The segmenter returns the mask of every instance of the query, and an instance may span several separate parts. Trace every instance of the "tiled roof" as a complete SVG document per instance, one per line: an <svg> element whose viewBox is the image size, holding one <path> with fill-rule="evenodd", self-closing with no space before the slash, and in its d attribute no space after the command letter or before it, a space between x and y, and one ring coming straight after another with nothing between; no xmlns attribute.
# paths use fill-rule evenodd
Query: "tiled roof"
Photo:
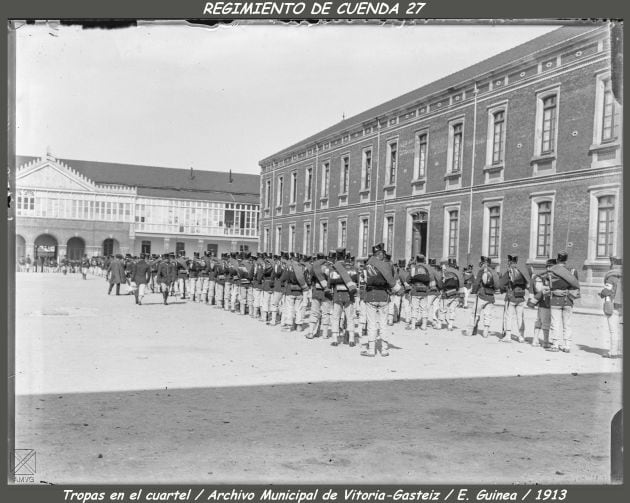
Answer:
<svg viewBox="0 0 630 503"><path fill-rule="evenodd" d="M97 184L113 184L137 187L138 194L151 197L202 200L225 202L236 202L250 204L259 204L260 180L259 175L232 173L230 184L230 173L223 172L195 170L191 179L190 170L140 165L135 165L67 159L58 159ZM17 156L17 167L39 158L30 156Z"/></svg>
<svg viewBox="0 0 630 503"><path fill-rule="evenodd" d="M259 164L264 164L275 158L281 158L287 154L299 148L303 148L329 135L353 128L364 122L373 121L378 117L426 98L437 93L473 80L506 65L516 62L571 39L602 28L602 21L584 25L566 26L557 29L454 73L353 116L315 134L262 160Z"/></svg>

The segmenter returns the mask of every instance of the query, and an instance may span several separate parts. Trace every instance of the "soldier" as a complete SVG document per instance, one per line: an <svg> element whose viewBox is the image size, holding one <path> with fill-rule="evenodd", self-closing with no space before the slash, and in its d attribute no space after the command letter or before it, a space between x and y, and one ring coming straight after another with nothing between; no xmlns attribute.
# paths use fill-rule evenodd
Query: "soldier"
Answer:
<svg viewBox="0 0 630 503"><path fill-rule="evenodd" d="M200 256L199 252L193 252L193 259L187 261L188 270L189 274L188 278L186 291L188 292L188 297L194 302L196 301L197 289L197 285L199 278L202 266L200 260Z"/></svg>
<svg viewBox="0 0 630 503"><path fill-rule="evenodd" d="M397 294L390 296L390 300L388 306L388 315L387 320L388 326L393 326L394 322L400 320L401 316L402 300L406 290L402 287ZM392 271L395 281L399 281L403 286L404 284L403 280L406 275L404 274L405 264L405 259L400 259L396 265L392 264ZM391 256L386 254L386 261L391 261ZM403 271L403 277L401 280L401 271Z"/></svg>
<svg viewBox="0 0 630 503"><path fill-rule="evenodd" d="M345 247L336 249L336 260L329 270L328 277L328 284L333 293L332 328L332 346L337 346L344 340L340 335L340 327L342 314L345 314L346 329L348 333L348 342L351 347L355 347L355 297L358 290L358 274L352 257L346 255Z"/></svg>
<svg viewBox="0 0 630 503"><path fill-rule="evenodd" d="M136 305L142 305L142 300L145 294L147 284L150 278L150 265L145 261L146 255L141 253L139 260L132 265L130 280L133 293L134 293Z"/></svg>
<svg viewBox="0 0 630 503"><path fill-rule="evenodd" d="M309 318L309 329L305 337L311 339L317 336L321 328L322 335L327 336L330 323L331 306L326 295L326 290L328 290L327 267L327 263L325 254L318 252L315 259L311 265L312 288L311 289L311 308Z"/></svg>
<svg viewBox="0 0 630 503"><path fill-rule="evenodd" d="M357 325L357 332L359 335L361 347L368 344L367 337L367 322L365 300L366 291L365 272L365 261L362 260L357 261L358 279L358 295L355 296L355 302Z"/></svg>
<svg viewBox="0 0 630 503"><path fill-rule="evenodd" d="M368 338L368 347L361 352L362 356L372 357L376 356L376 342L380 337L381 345L381 356L389 356L388 343L384 338L387 322L387 308L389 300L389 291L395 294L403 287L393 279L391 264L385 261L384 243L379 243L372 248L372 255L368 260L365 270L366 284L366 299L365 297Z"/></svg>
<svg viewBox="0 0 630 503"><path fill-rule="evenodd" d="M157 270L156 279L163 297L163 301L164 305L168 305L168 297L174 287L174 284L177 279L177 263L174 257L174 254L163 254Z"/></svg>
<svg viewBox="0 0 630 503"><path fill-rule="evenodd" d="M548 350L555 352L562 351L566 353L570 353L572 340L571 321L574 300L580 297L578 272L573 268L569 268L566 263L568 258L567 251L560 251L557 256L557 264L551 267L549 275L551 294L550 300L551 318L550 330L551 342L551 346Z"/></svg>
<svg viewBox="0 0 630 503"><path fill-rule="evenodd" d="M186 299L187 295L186 286L188 274L188 265L186 260L184 251L180 251L176 260L177 276L177 285L178 291L182 299Z"/></svg>
<svg viewBox="0 0 630 503"><path fill-rule="evenodd" d="M269 323L268 314L271 309L271 303L273 294L274 278L274 264L271 256L267 253L263 253L262 284L260 312L260 316L259 320L262 322Z"/></svg>
<svg viewBox="0 0 630 503"><path fill-rule="evenodd" d="M505 293L504 315L503 319L504 329L501 336L503 342L511 342L513 330L519 335L517 339L520 343L525 342L524 336L525 332L524 306L526 301L526 295L530 284L531 276L530 272L525 268L518 264L518 256L508 254L507 259L508 263L506 271L501 275L499 285L500 291Z"/></svg>
<svg viewBox="0 0 630 503"><path fill-rule="evenodd" d="M464 282L462 273L458 269L456 259L441 260L441 275L440 279L441 287L441 306L440 315L438 321L440 324L447 323L447 327L450 332L454 330L453 324L455 317L456 308L460 303L461 298L464 294Z"/></svg>
<svg viewBox="0 0 630 503"><path fill-rule="evenodd" d="M204 250L203 257L198 258L198 277L196 286L195 295L196 302L201 303L208 303L208 290L209 274L208 267L209 263L208 252Z"/></svg>
<svg viewBox="0 0 630 503"><path fill-rule="evenodd" d="M218 262L216 258L212 252L206 251L205 253L206 257L205 261L206 265L205 268L208 278L207 285L204 286L203 292L205 295L205 301L207 305L212 305L215 303L217 270L217 266Z"/></svg>
<svg viewBox="0 0 630 503"><path fill-rule="evenodd" d="M86 276L88 271L90 267L90 261L87 256L87 254L84 254L80 264L80 270L82 277L83 280L86 280Z"/></svg>
<svg viewBox="0 0 630 503"><path fill-rule="evenodd" d="M556 259L549 258L546 262L546 266L547 274L537 274L533 275L530 282L532 295L528 298L527 303L528 307L537 308L537 317L534 327L534 334L532 338L532 346L536 347L540 346L541 332L543 336L542 343L544 349L549 348L550 312L550 291L548 277L548 273L552 266L556 264Z"/></svg>
<svg viewBox="0 0 630 503"><path fill-rule="evenodd" d="M475 310L472 321L473 325L470 335L476 335L477 327L480 321L482 321L482 329L481 333L482 337L487 338L490 333L490 326L493 319L492 306L495 302L495 293L499 284L499 279L498 275L492 266L491 258L482 256L480 260L480 267L470 292L477 295L475 306Z"/></svg>
<svg viewBox="0 0 630 503"><path fill-rule="evenodd" d="M620 338L620 333L622 321L623 293L622 258L616 257L610 257L611 268L606 274L604 278L604 289L600 292L600 296L604 301L603 308L609 331L609 348L607 352L601 356L608 358L616 358L622 356L622 335Z"/></svg>
<svg viewBox="0 0 630 503"><path fill-rule="evenodd" d="M253 310L251 306L253 299L251 292L251 282L254 276L254 262L252 261L250 252L243 253L238 268L239 291L240 307L240 314L245 316L249 304L249 314ZM248 304L251 296L252 298L252 302Z"/></svg>
<svg viewBox="0 0 630 503"><path fill-rule="evenodd" d="M281 313L284 289L282 281L283 272L286 267L286 259L282 257L287 253L283 251L281 256L276 255L272 256L274 260L273 265L273 287L270 308L271 316L268 324L274 326L279 323L278 316Z"/></svg>
<svg viewBox="0 0 630 503"><path fill-rule="evenodd" d="M301 307L303 300L303 292L308 289L308 280L305 274L305 267L298 261L296 256L291 251L291 254L286 254L282 257L286 260L286 265L281 276L281 280L284 285L284 297L282 321L282 331L292 331L294 328L294 320L296 325L302 332L302 314Z"/></svg>
<svg viewBox="0 0 630 503"><path fill-rule="evenodd" d="M214 268L216 277L215 286L215 291L214 295L216 304L214 305L220 309L224 309L225 289L228 265L227 260L228 255L225 253L221 253L221 260L217 261Z"/></svg>
<svg viewBox="0 0 630 503"><path fill-rule="evenodd" d="M429 314L429 298L428 296L431 283L435 284L436 280L435 271L427 266L425 256L420 254L415 257L415 261L410 268L409 275L411 306L411 313L409 321L406 327L407 330L414 330L419 320L421 323L420 329L426 332Z"/></svg>
<svg viewBox="0 0 630 503"><path fill-rule="evenodd" d="M400 281L403 287L404 293L402 290L401 293L400 318L407 324L411 321L411 301L410 296L411 286L409 281L410 279L410 272L411 260L408 262L403 259L399 259L399 269L398 273Z"/></svg>
<svg viewBox="0 0 630 503"><path fill-rule="evenodd" d="M438 270L437 261L435 258L428 258L428 267L432 272L436 282L431 282L427 293L428 319L429 319L432 327L437 330L441 329L441 323L438 322L438 311L441 300L441 275Z"/></svg>
<svg viewBox="0 0 630 503"><path fill-rule="evenodd" d="M465 310L469 308L469 297L473 282L474 278L473 268L472 264L468 264L463 272L464 288L464 294L462 300L462 306Z"/></svg>
<svg viewBox="0 0 630 503"><path fill-rule="evenodd" d="M228 270L226 274L226 284L224 296L225 302L225 309L234 312L236 309L236 304L238 300L239 287L238 276L238 270L239 264L237 252L231 252L228 261Z"/></svg>
<svg viewBox="0 0 630 503"><path fill-rule="evenodd" d="M260 319L260 314L262 291L262 284L264 272L264 266L265 266L263 257L259 254L252 254L251 258L253 263L253 275L250 288L248 294L248 308L250 317L256 319Z"/></svg>
<svg viewBox="0 0 630 503"><path fill-rule="evenodd" d="M108 274L110 286L109 285L108 295L111 294L112 289L115 284L116 286L116 295L120 295L120 285L125 279L125 273L124 266L122 262L123 255L117 254L115 258L109 264L108 270Z"/></svg>

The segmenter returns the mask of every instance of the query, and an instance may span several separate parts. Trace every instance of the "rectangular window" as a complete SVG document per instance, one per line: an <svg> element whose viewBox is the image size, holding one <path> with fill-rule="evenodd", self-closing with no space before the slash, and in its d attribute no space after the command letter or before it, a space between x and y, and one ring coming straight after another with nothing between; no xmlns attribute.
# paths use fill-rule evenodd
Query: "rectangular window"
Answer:
<svg viewBox="0 0 630 503"><path fill-rule="evenodd" d="M181 252L185 257L185 243L183 242L176 242L176 255L179 256Z"/></svg>
<svg viewBox="0 0 630 503"><path fill-rule="evenodd" d="M492 158L492 164L501 164L504 159L504 150L505 128L505 110L498 110L493 115Z"/></svg>
<svg viewBox="0 0 630 503"><path fill-rule="evenodd" d="M457 258L458 235L459 229L459 210L452 210L448 212L449 218L448 241L448 254L449 258Z"/></svg>
<svg viewBox="0 0 630 503"><path fill-rule="evenodd" d="M462 123L456 123L451 126L452 137L451 146L452 153L451 172L458 172L461 170L462 160L462 153L463 125Z"/></svg>
<svg viewBox="0 0 630 503"><path fill-rule="evenodd" d="M372 161L372 150L366 150L363 152L362 165L362 181L363 179L362 188L364 190L369 190L370 188L371 177Z"/></svg>
<svg viewBox="0 0 630 503"><path fill-rule="evenodd" d="M616 139L616 130L615 103L611 85L611 79L610 78L603 80L603 97L601 141L604 142L611 141Z"/></svg>
<svg viewBox="0 0 630 503"><path fill-rule="evenodd" d="M321 198L327 198L329 193L330 166L331 165L327 162L322 165L322 177L321 194Z"/></svg>
<svg viewBox="0 0 630 503"><path fill-rule="evenodd" d="M416 151L415 153L416 157L414 165L414 180L423 179L426 175L427 152L428 142L428 136L425 132L416 136Z"/></svg>
<svg viewBox="0 0 630 503"><path fill-rule="evenodd" d="M556 125L557 103L557 96L554 94L544 98L542 102L542 118L541 141L541 154L549 154L555 152L555 133Z"/></svg>
<svg viewBox="0 0 630 503"><path fill-rule="evenodd" d="M270 230L267 226L264 230L263 249L266 253L270 251Z"/></svg>
<svg viewBox="0 0 630 503"><path fill-rule="evenodd" d="M613 254L614 236L614 224L615 196L604 196L598 198L597 242L597 258L608 258Z"/></svg>
<svg viewBox="0 0 630 503"><path fill-rule="evenodd" d="M538 204L537 238L536 239L536 254L537 258L546 258L550 256L551 236L551 201L543 201Z"/></svg>
<svg viewBox="0 0 630 503"><path fill-rule="evenodd" d="M397 163L397 142L392 142L388 144L387 172L388 174L388 185L394 185L396 181Z"/></svg>
<svg viewBox="0 0 630 503"><path fill-rule="evenodd" d="M275 252L278 256L280 254L281 248L282 228L282 226L278 226L276 229L275 244Z"/></svg>
<svg viewBox="0 0 630 503"><path fill-rule="evenodd" d="M320 247L319 247L321 252L325 253L328 247L328 226L327 222L321 222L320 227Z"/></svg>
<svg viewBox="0 0 630 503"><path fill-rule="evenodd" d="M341 247L345 248L347 245L347 221L345 220L340 220L339 222L338 237L338 246Z"/></svg>
<svg viewBox="0 0 630 503"><path fill-rule="evenodd" d="M307 223L304 227L304 236L303 253L308 254L312 253L311 252L311 224Z"/></svg>
<svg viewBox="0 0 630 503"><path fill-rule="evenodd" d="M151 254L151 241L149 241L143 240L141 243L141 253L144 254Z"/></svg>
<svg viewBox="0 0 630 503"><path fill-rule="evenodd" d="M289 251L291 252L295 252L295 238L296 230L295 225L290 225L289 228Z"/></svg>
<svg viewBox="0 0 630 503"><path fill-rule="evenodd" d="M306 170L305 185L305 199L306 201L310 201L312 197L312 187L313 169L314 168L310 167Z"/></svg>
<svg viewBox="0 0 630 503"><path fill-rule="evenodd" d="M279 176L277 180L276 204L277 208L282 206L283 194L283 176Z"/></svg>
<svg viewBox="0 0 630 503"><path fill-rule="evenodd" d="M359 248L361 251L361 257L368 257L368 242L369 222L369 218L362 218L360 225L360 244Z"/></svg>
<svg viewBox="0 0 630 503"><path fill-rule="evenodd" d="M295 204L296 203L297 193L297 172L293 172L291 175L291 194L290 192L291 200L291 204Z"/></svg>
<svg viewBox="0 0 630 503"><path fill-rule="evenodd" d="M340 194L348 194L349 174L349 156L344 156L341 160L341 178L340 189L341 187Z"/></svg>
<svg viewBox="0 0 630 503"><path fill-rule="evenodd" d="M269 209L270 208L271 198L271 180L266 180L265 185L265 209Z"/></svg>
<svg viewBox="0 0 630 503"><path fill-rule="evenodd" d="M394 223L394 216L386 216L386 234L385 243L386 249L389 253L393 255Z"/></svg>
<svg viewBox="0 0 630 503"><path fill-rule="evenodd" d="M487 209L489 210L488 234L488 256L495 258L499 256L499 244L500 222L500 206L494 206Z"/></svg>

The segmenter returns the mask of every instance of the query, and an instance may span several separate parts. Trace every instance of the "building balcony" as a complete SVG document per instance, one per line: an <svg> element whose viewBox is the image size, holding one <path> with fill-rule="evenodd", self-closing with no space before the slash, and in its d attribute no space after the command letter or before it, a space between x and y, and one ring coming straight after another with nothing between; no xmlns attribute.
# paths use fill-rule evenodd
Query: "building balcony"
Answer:
<svg viewBox="0 0 630 503"><path fill-rule="evenodd" d="M143 222L137 222L132 224L133 232L138 233L161 234L173 236L182 235L182 236L213 237L238 237L252 239L258 239L259 235L258 230L254 228L245 228L221 225L217 226L204 226L171 224L154 224Z"/></svg>

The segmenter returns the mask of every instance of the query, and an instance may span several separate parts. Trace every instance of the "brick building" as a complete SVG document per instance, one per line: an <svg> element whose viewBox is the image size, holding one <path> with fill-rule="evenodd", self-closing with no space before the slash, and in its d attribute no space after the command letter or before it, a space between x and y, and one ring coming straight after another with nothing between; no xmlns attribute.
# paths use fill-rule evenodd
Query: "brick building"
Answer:
<svg viewBox="0 0 630 503"><path fill-rule="evenodd" d="M278 252L282 249L311 253L344 245L358 257L366 257L373 243L383 241L394 258L408 258L420 252L438 259L452 257L462 264L478 262L480 254L489 256L501 266L509 252L540 270L548 257L566 248L572 264L581 272L584 304L596 304L595 291L601 288L601 277L609 265L608 255L622 253L622 181L621 108L612 91L609 26L605 25L563 27L347 119L261 161L261 250Z"/></svg>
<svg viewBox="0 0 630 503"><path fill-rule="evenodd" d="M259 175L190 170L59 159L48 155L42 158L18 156L14 199L16 215L16 258L41 255L77 259L86 254L90 256L120 253L137 255L141 252L155 254L184 250L187 255L208 250L217 253L242 250L256 251L258 242Z"/></svg>

